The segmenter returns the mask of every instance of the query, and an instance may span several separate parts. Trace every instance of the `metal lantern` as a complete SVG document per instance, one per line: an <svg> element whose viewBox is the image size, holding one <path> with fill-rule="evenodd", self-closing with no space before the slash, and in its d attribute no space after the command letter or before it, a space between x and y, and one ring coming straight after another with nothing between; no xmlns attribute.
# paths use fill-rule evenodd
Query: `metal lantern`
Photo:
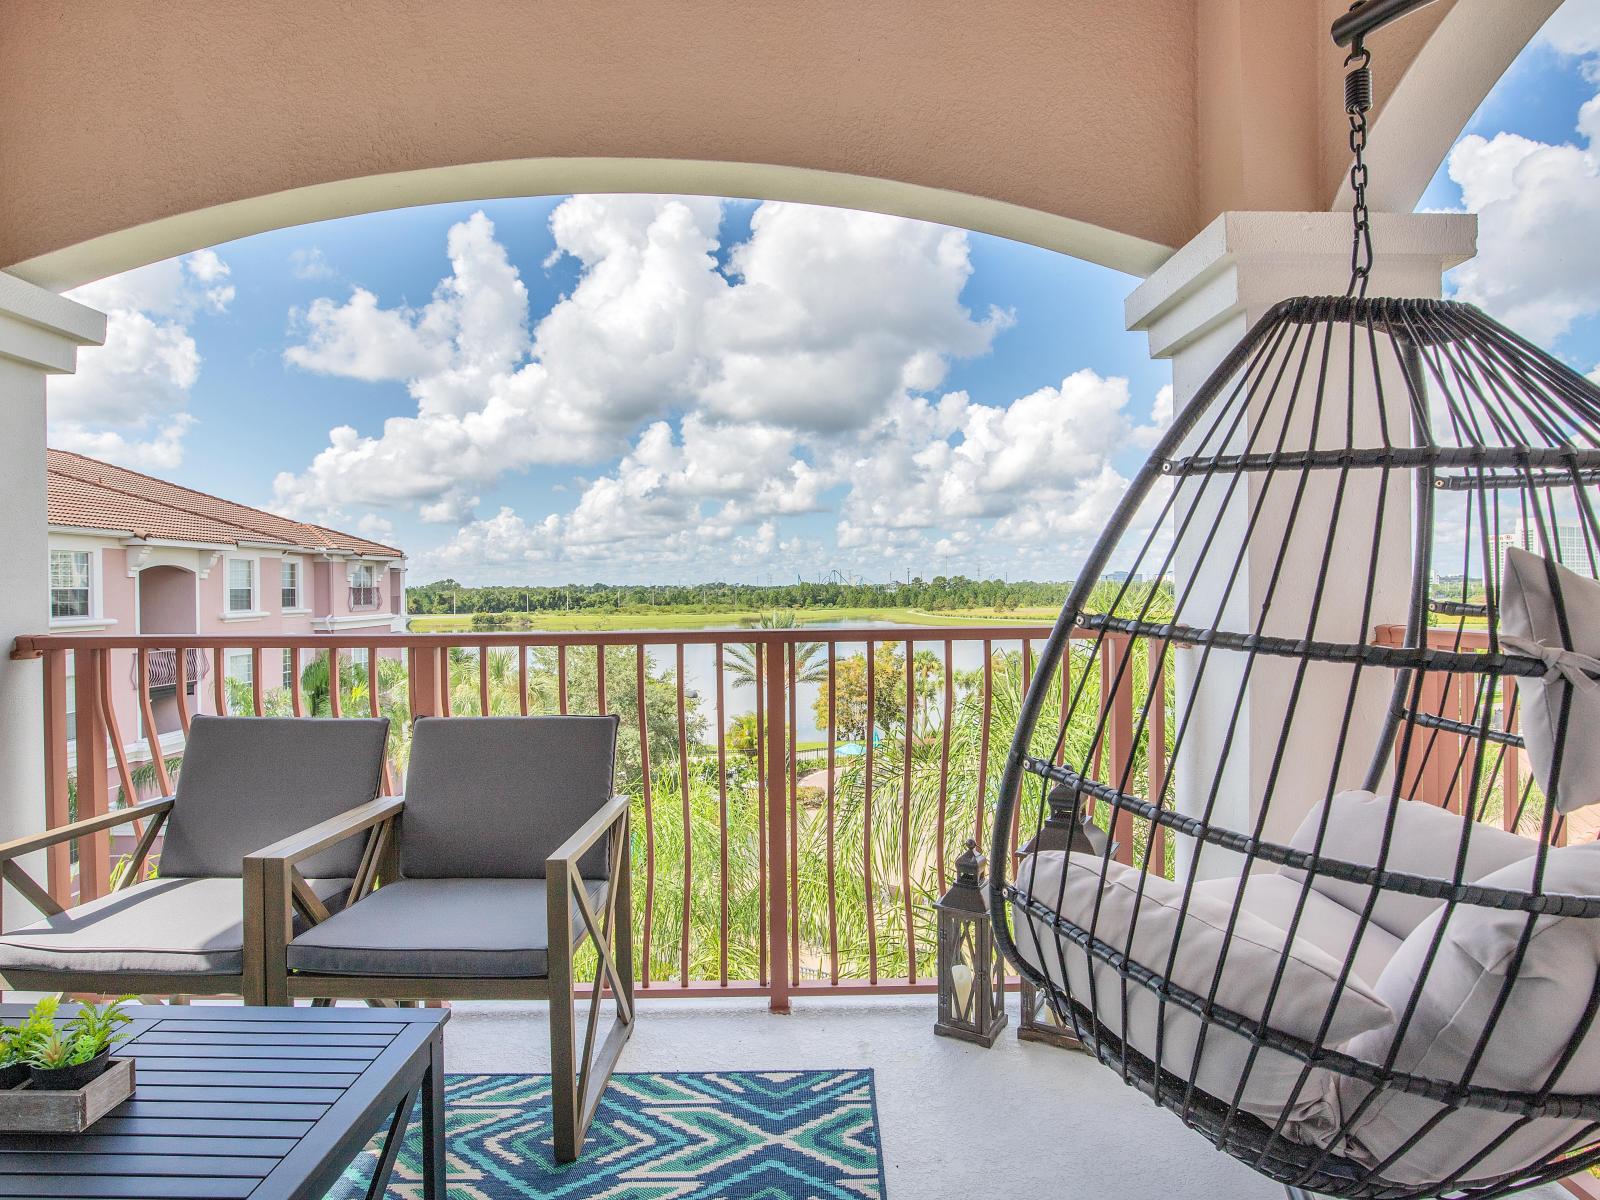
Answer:
<svg viewBox="0 0 1600 1200"><path fill-rule="evenodd" d="M1079 804L1079 791L1061 783L1049 791L1047 798L1050 814L1038 834L1020 849L1019 854L1025 856L1040 852L1061 851L1101 856L1115 852L1116 844L1108 845L1108 834L1093 823L1089 806ZM1019 1040L1044 1043L1062 1048L1088 1052L1071 1025L1051 1002L1049 995L1024 977L1020 986L1020 1010L1017 1036Z"/></svg>
<svg viewBox="0 0 1600 1200"><path fill-rule="evenodd" d="M939 1011L934 1032L990 1047L1007 1020L1004 1001L1004 965L996 951L983 890L985 858L977 852L976 842L969 839L964 852L955 861L956 879L937 904L939 941L938 946Z"/></svg>

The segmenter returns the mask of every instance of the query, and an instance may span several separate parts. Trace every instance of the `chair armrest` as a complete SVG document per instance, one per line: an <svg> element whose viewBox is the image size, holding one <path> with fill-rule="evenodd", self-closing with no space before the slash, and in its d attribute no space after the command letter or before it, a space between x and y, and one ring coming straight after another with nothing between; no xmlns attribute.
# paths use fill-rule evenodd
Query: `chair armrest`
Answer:
<svg viewBox="0 0 1600 1200"><path fill-rule="evenodd" d="M135 804L110 812L87 818L37 834L0 843L0 862L8 862L29 853L97 832L139 820L158 816L170 812L174 803L174 797L163 797Z"/></svg>
<svg viewBox="0 0 1600 1200"><path fill-rule="evenodd" d="M399 815L403 810L403 796L377 798L254 852L246 857L246 863L259 863L269 867L292 866L338 843L372 828Z"/></svg>
<svg viewBox="0 0 1600 1200"><path fill-rule="evenodd" d="M607 801L554 852L547 859L547 871L558 866L570 870L574 869L577 860L613 828L629 812L629 799L624 796L615 796Z"/></svg>

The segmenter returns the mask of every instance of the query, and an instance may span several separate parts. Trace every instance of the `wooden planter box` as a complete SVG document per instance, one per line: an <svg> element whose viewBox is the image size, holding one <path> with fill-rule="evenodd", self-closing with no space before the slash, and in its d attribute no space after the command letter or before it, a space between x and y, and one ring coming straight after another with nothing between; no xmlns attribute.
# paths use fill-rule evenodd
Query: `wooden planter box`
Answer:
<svg viewBox="0 0 1600 1200"><path fill-rule="evenodd" d="M132 1094L134 1089L134 1060L113 1058L104 1072L82 1088L75 1090L52 1091L32 1089L26 1082L14 1088L0 1091L0 1133L78 1133L83 1131Z"/></svg>

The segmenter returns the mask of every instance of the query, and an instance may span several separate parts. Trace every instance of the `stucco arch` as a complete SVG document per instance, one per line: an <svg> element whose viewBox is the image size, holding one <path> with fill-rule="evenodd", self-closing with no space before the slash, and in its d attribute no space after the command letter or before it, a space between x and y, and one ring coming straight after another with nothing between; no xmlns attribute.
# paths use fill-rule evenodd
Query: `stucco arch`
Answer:
<svg viewBox="0 0 1600 1200"><path fill-rule="evenodd" d="M164 257L282 225L434 201L576 191L692 192L828 203L926 218L1029 241L1139 275L1149 272L1222 210L1324 210L1344 170L1339 63L1325 32L1347 0L1012 0L975 8L964 0L824 0L773 6L681 0L622 7L566 0L531 6L480 0L354 0L338 5L227 0L198 5L17 0L0 14L0 269L56 290ZM1392 123L1428 130L1394 153L1431 171L1464 117L1558 0L1441 0L1373 36L1379 94L1437 119ZM1431 42L1448 31L1472 62L1450 79L1432 68L1412 80L1411 63L1450 61Z"/></svg>

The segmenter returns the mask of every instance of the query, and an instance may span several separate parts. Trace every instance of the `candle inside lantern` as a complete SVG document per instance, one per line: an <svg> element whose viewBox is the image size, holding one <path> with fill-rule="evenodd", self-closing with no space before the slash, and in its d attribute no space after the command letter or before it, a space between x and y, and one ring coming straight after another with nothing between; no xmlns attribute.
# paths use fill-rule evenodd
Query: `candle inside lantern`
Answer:
<svg viewBox="0 0 1600 1200"><path fill-rule="evenodd" d="M951 969L951 980L957 1003L957 1013L964 1016L969 1010L974 977L973 969L964 962L958 962Z"/></svg>

